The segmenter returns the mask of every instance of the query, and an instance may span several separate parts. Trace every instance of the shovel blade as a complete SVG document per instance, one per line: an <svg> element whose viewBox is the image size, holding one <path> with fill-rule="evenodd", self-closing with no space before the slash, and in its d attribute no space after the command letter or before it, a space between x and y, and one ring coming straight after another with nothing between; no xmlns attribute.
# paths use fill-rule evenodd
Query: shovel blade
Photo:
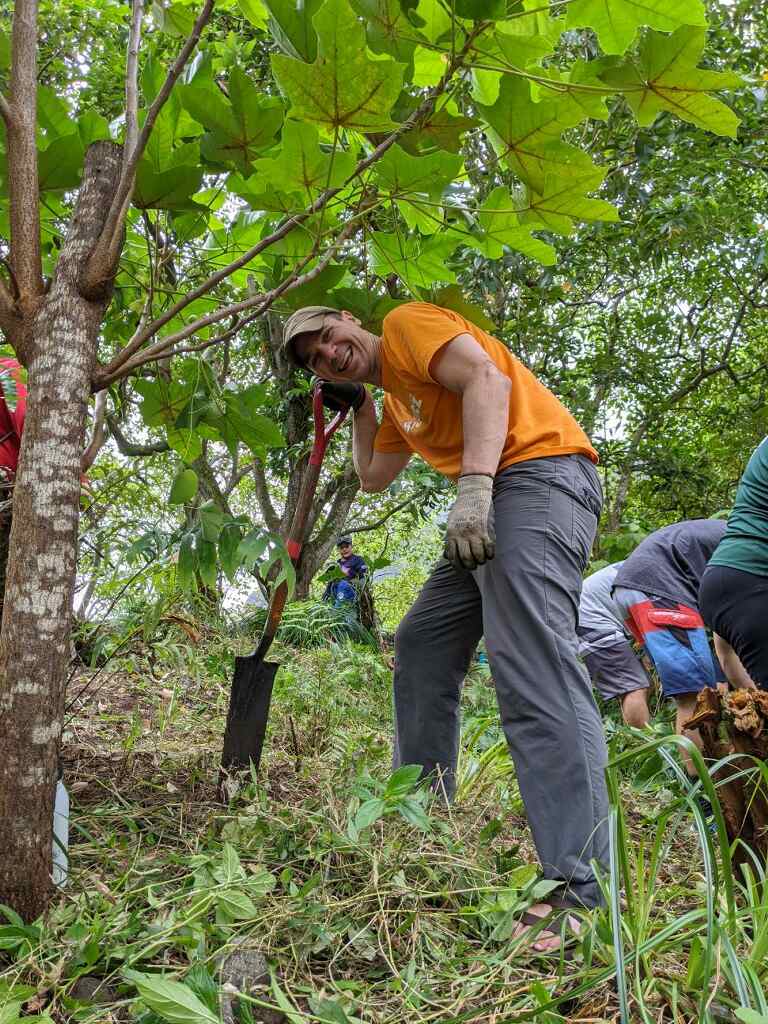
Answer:
<svg viewBox="0 0 768 1024"><path fill-rule="evenodd" d="M258 770L268 720L273 684L279 665L252 655L248 657L236 657L222 756L222 768L231 772L246 769L252 764Z"/></svg>

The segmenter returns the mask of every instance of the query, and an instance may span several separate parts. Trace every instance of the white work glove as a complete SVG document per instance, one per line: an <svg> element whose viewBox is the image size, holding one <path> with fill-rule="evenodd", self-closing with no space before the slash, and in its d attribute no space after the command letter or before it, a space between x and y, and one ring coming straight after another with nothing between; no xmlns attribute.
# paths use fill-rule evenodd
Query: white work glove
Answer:
<svg viewBox="0 0 768 1024"><path fill-rule="evenodd" d="M458 479L458 495L448 517L444 555L458 569L472 570L495 556L495 537L492 499L493 477L481 474L467 474Z"/></svg>

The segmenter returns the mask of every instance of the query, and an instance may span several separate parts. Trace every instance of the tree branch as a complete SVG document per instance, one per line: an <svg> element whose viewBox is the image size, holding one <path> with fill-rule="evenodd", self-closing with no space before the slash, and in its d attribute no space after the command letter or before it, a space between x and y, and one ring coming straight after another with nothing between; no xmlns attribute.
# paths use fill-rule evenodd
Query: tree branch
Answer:
<svg viewBox="0 0 768 1024"><path fill-rule="evenodd" d="M144 0L133 0L132 10L133 18L128 43L126 63L125 94L126 98L125 117L125 131L124 154L131 154L135 149L138 137L138 62L144 4Z"/></svg>
<svg viewBox="0 0 768 1024"><path fill-rule="evenodd" d="M15 299L3 278L0 276L0 327L8 334L12 333L12 329L18 321L18 315L16 308Z"/></svg>
<svg viewBox="0 0 768 1024"><path fill-rule="evenodd" d="M181 49L156 97L148 109L144 124L132 150L125 147L120 179L101 234L88 259L79 283L80 292L86 298L98 298L114 276L119 258L125 221L134 189L136 170L158 116L199 40L200 36L212 13L215 0L206 0L191 32Z"/></svg>
<svg viewBox="0 0 768 1024"><path fill-rule="evenodd" d="M340 246L358 227L358 222L350 222L340 234L333 244L311 270L303 274L298 273L313 257L307 256L282 283L269 292L257 295L222 308L185 326L174 334L162 338L156 343L124 361L131 345L122 349L108 365L94 375L93 390L100 390L146 363L159 358L169 358L184 351L172 347L198 331L228 316L234 316L255 306L255 310L222 335L201 344L197 351L229 338L243 327L263 314L281 295L313 280L324 270Z"/></svg>
<svg viewBox="0 0 768 1024"><path fill-rule="evenodd" d="M107 391L102 391L96 398L93 427L90 441L81 458L81 471L86 472L92 465L106 440Z"/></svg>
<svg viewBox="0 0 768 1024"><path fill-rule="evenodd" d="M393 516L417 500L419 496L418 492L396 505L387 512L379 519L372 523L351 527L347 527L345 532L351 534L366 532L375 530L382 526Z"/></svg>
<svg viewBox="0 0 768 1024"><path fill-rule="evenodd" d="M19 288L19 305L23 312L32 312L38 304L37 299L45 292L42 271L39 208L39 183L36 138L37 104L37 0L16 0L13 16L9 111L7 119L7 175L10 204L10 264Z"/></svg>
<svg viewBox="0 0 768 1024"><path fill-rule="evenodd" d="M268 528L272 533L278 533L280 526L280 518L273 505L270 494L263 463L258 459L254 459L252 466L255 492L261 513Z"/></svg>
<svg viewBox="0 0 768 1024"><path fill-rule="evenodd" d="M107 415L106 420L109 431L116 443L119 451L123 455L133 457L140 457L163 453L171 449L166 441L153 442L145 445L130 442L122 432L115 418Z"/></svg>
<svg viewBox="0 0 768 1024"><path fill-rule="evenodd" d="M295 228L323 209L356 178L378 161L402 136L416 127L433 112L437 100L443 94L454 75L462 66L476 36L487 27L488 22L478 22L468 36L464 45L451 59L441 79L429 92L427 96L411 115L388 136L366 157L360 160L353 171L340 186L324 190L305 210L289 217L271 233L248 250L239 258L210 276L198 286L187 293L172 306L142 330L137 332L104 370L103 374L114 379L114 371L121 363L139 349L165 325L176 317L189 305L212 290L217 285L250 262L258 255L286 236Z"/></svg>
<svg viewBox="0 0 768 1024"><path fill-rule="evenodd" d="M8 101L2 93L0 93L0 115L5 123L7 129L9 128L13 117L11 108Z"/></svg>

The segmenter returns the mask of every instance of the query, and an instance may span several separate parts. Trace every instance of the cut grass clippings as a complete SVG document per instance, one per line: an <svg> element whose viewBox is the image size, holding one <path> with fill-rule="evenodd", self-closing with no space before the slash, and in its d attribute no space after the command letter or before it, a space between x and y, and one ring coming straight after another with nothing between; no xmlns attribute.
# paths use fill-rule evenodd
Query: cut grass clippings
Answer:
<svg viewBox="0 0 768 1024"><path fill-rule="evenodd" d="M133 658L71 719L64 754L64 777L72 798L69 882L37 929L0 928L0 1005L17 1002L60 1023L138 1019L142 1024L219 1019L220 964L228 949L254 949L265 956L272 975L240 1002L240 1020L384 1024L499 1024L506 1021L619 1021L610 912L594 912L585 923L585 938L573 963L532 954L513 934L525 905L544 895L514 778L499 742L492 690L478 673L467 688L459 802L447 810L421 789L407 769L389 778L390 702L386 666L369 651L352 647L283 652L262 770L227 807L216 802L217 764L228 695L229 658L225 641L213 639L166 664ZM619 778L624 814L624 865L634 875L632 923L623 921L629 1020L698 1022L704 983L710 1019L735 1020L739 1004L762 1014L759 995L766 971L764 950L768 937L765 882L755 871L749 896L743 893L735 933L718 932L711 977L702 977L706 923L702 862L697 837L679 794L659 784L646 769L641 790L627 773ZM728 963L727 943L746 971L747 1002ZM85 1003L83 978L99 980L102 1003ZM638 742L619 729L613 748Z"/></svg>

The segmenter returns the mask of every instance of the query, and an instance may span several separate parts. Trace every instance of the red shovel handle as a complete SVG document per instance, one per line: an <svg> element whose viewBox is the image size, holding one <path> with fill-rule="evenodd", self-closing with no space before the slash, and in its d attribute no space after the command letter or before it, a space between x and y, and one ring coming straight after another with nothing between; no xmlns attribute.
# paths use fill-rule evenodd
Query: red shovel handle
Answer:
<svg viewBox="0 0 768 1024"><path fill-rule="evenodd" d="M344 420L349 410L345 408L337 413L327 426L325 422L321 381L314 385L313 394L314 441L286 543L286 549L294 565L297 564L305 538L307 523L315 494L323 460L329 441ZM265 631L253 657L263 658L271 644L278 627L287 598L288 590L287 582L283 581L272 594Z"/></svg>
<svg viewBox="0 0 768 1024"><path fill-rule="evenodd" d="M306 523L311 509L322 464L329 441L344 420L349 410L348 407L338 412L326 427L325 420L321 381L316 381L313 390L314 441L307 468L286 544L286 548L293 563L297 563L305 538Z"/></svg>

